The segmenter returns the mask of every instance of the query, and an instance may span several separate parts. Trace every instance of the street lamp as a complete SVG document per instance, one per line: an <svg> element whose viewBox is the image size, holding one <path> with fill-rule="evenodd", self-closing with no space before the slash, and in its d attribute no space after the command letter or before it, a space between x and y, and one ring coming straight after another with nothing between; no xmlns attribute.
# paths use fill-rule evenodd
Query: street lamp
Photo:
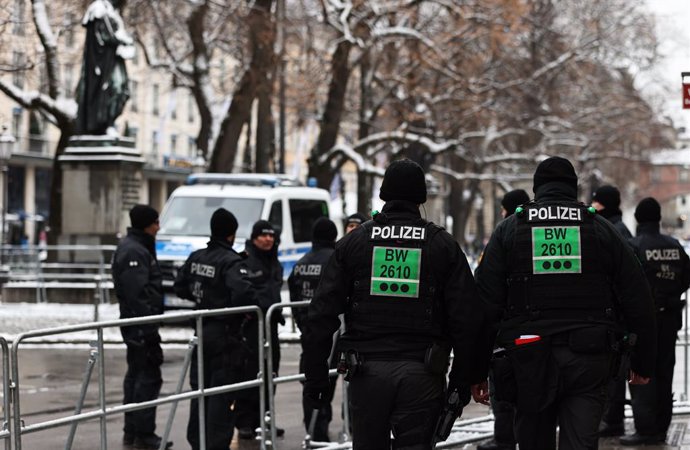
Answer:
<svg viewBox="0 0 690 450"><path fill-rule="evenodd" d="M6 126L3 126L0 136L0 162L2 174L2 215L0 233L0 269L4 262L4 244L6 239L5 228L8 203L7 196L8 174L8 163L11 157L15 141L15 137L10 133L8 131Z"/></svg>

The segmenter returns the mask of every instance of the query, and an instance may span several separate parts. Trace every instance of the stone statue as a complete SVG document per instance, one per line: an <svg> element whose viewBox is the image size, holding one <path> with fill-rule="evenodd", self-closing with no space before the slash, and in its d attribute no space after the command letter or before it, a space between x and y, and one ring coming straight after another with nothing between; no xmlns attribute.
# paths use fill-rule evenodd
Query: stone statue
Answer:
<svg viewBox="0 0 690 450"><path fill-rule="evenodd" d="M135 50L133 38L124 30L124 24L120 11L124 6L125 0L93 0L85 14L82 24L87 29L81 74L77 95L78 109L76 133L80 134L97 135L107 134L117 136L114 126L114 121L122 112L129 95L128 77L124 60L133 58Z"/></svg>

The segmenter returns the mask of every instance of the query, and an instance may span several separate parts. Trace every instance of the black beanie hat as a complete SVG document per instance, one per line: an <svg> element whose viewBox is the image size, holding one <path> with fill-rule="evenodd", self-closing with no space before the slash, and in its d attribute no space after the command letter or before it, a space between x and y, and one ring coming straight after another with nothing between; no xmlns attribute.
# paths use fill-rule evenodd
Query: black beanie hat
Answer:
<svg viewBox="0 0 690 450"><path fill-rule="evenodd" d="M314 223L312 230L312 241L330 242L329 243L335 242L337 235L337 230L336 226L332 221L325 217L319 217Z"/></svg>
<svg viewBox="0 0 690 450"><path fill-rule="evenodd" d="M661 208L659 203L655 199L651 197L647 197L639 202L635 210L634 215L638 223L653 222L661 222Z"/></svg>
<svg viewBox="0 0 690 450"><path fill-rule="evenodd" d="M600 187L593 192L592 200L597 202L604 206L604 208L609 209L618 210L620 206L620 194L619 190L615 187L610 185L606 185Z"/></svg>
<svg viewBox="0 0 690 450"><path fill-rule="evenodd" d="M537 168L534 175L533 190L536 194L537 189L542 185L549 182L561 182L569 185L576 190L578 179L573 166L566 158L557 157L550 157L540 163Z"/></svg>
<svg viewBox="0 0 690 450"><path fill-rule="evenodd" d="M229 236L233 235L236 233L238 226L238 222L235 216L227 210L223 208L218 208L212 215L210 223L211 233L212 237L224 240Z"/></svg>
<svg viewBox="0 0 690 450"><path fill-rule="evenodd" d="M514 213L516 208L521 205L529 202L529 196L526 191L521 189L517 189L506 193L501 201L501 204L508 213L506 217L510 216Z"/></svg>
<svg viewBox="0 0 690 450"><path fill-rule="evenodd" d="M146 228L158 220L159 216L158 212L150 206L141 204L136 204L129 212L132 228L142 230Z"/></svg>
<svg viewBox="0 0 690 450"><path fill-rule="evenodd" d="M272 224L265 220L259 220L253 225L252 232L250 238L252 240L259 236L263 234L269 234L275 236L275 230Z"/></svg>
<svg viewBox="0 0 690 450"><path fill-rule="evenodd" d="M367 217L360 213L355 213L347 217L346 221L346 225L350 224L351 223L355 223L359 225L367 221Z"/></svg>
<svg viewBox="0 0 690 450"><path fill-rule="evenodd" d="M413 161L405 158L391 163L386 170L379 194L380 199L384 201L399 200L405 200L417 204L422 204L426 202L427 194L425 175L421 167Z"/></svg>

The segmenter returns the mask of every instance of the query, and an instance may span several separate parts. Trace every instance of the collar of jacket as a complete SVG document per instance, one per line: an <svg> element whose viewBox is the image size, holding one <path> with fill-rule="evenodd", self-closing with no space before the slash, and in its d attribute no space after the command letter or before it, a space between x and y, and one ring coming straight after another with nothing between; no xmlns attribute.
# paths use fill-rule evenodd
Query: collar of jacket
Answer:
<svg viewBox="0 0 690 450"><path fill-rule="evenodd" d="M660 222L644 222L637 225L637 234L646 234L650 235L655 234L660 234Z"/></svg>
<svg viewBox="0 0 690 450"><path fill-rule="evenodd" d="M380 212L389 216L402 215L408 216L411 215L418 218L421 217L418 205L415 204L415 203L403 200L393 200L385 203Z"/></svg>
<svg viewBox="0 0 690 450"><path fill-rule="evenodd" d="M318 250L324 248L330 248L334 249L335 247L335 242L333 241L319 240L314 240L316 241L312 241L312 250Z"/></svg>
<svg viewBox="0 0 690 450"><path fill-rule="evenodd" d="M138 242L146 248L155 258L156 256L155 237L141 230L131 227L127 227L127 236Z"/></svg>
<svg viewBox="0 0 690 450"><path fill-rule="evenodd" d="M214 238L212 237L207 244L208 247L219 247L234 251L233 247L232 246L228 241Z"/></svg>
<svg viewBox="0 0 690 450"><path fill-rule="evenodd" d="M556 181L552 181L544 184L538 187L535 193L535 202L562 201L577 201L577 189L566 183Z"/></svg>
<svg viewBox="0 0 690 450"><path fill-rule="evenodd" d="M615 224L622 221L622 214L621 210L617 208L613 209L608 208L604 208L604 209L600 211L599 210L597 214L605 218L610 222Z"/></svg>

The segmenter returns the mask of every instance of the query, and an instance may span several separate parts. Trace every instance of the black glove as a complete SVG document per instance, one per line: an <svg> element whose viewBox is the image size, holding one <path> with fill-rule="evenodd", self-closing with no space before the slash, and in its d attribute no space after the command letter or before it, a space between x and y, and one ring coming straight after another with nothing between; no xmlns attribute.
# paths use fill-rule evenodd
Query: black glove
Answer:
<svg viewBox="0 0 690 450"><path fill-rule="evenodd" d="M328 401L327 399L330 386L329 379L323 380L305 380L304 384L303 395L305 406L309 409L321 409Z"/></svg>

